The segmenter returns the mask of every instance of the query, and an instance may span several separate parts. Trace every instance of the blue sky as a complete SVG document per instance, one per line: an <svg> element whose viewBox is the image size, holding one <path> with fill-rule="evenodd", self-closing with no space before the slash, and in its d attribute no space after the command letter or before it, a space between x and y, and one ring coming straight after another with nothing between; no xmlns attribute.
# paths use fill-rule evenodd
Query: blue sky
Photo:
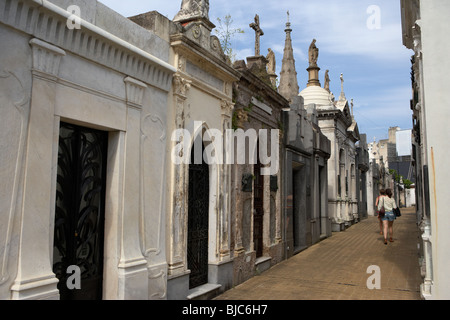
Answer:
<svg viewBox="0 0 450 320"><path fill-rule="evenodd" d="M248 25L253 22L255 14L260 15L261 27L265 34L261 39L261 53L266 54L269 47L276 53L278 74L281 67L285 36L284 30L289 9L294 51L300 91L306 87L308 62L307 55L309 45L314 37L317 41L316 45L320 50L318 64L321 68L320 77L322 85L325 70L329 68L331 81L330 88L337 98L340 93L340 73L344 74L344 91L348 99L354 99L354 113L361 133L366 133L368 142L388 138L388 127L398 126L402 129L411 129L412 123L409 102L411 98L410 59L413 52L405 48L402 43L400 0L257 0L230 0L226 1L210 0L210 20L217 25L217 18L222 18L229 13L233 18L233 28L242 28L246 33L236 35L233 40L233 47L239 60L254 55L254 32ZM172 19L180 8L182 0L99 0L104 4L126 17L155 10ZM368 28L367 21L372 21L374 11L368 10L373 5L380 9L379 29Z"/></svg>

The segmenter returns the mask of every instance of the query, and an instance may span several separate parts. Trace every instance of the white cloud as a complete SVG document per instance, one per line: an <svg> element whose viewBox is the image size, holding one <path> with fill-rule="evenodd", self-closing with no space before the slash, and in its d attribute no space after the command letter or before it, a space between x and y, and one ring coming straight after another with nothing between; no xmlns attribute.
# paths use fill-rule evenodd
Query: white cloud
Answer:
<svg viewBox="0 0 450 320"><path fill-rule="evenodd" d="M401 39L400 10L398 4L391 0L378 1L381 12L381 29L371 30L367 27L367 21L370 17L366 9L373 4L373 0L351 1L322 0L309 2L289 0L262 0L257 2L249 1L244 7L240 1L211 1L211 15L224 15L230 12L236 23L246 21L238 26L242 28L249 34L253 33L248 27L255 14L259 14L262 28L266 33L266 37L274 36L275 31L283 32L286 20L286 13L289 9L292 24L294 41L300 42L307 48L313 37L316 38L321 50L343 55L359 55L374 59L392 60L404 58L404 50ZM280 39L276 39L280 44L285 43ZM262 38L261 42L267 42L267 38Z"/></svg>
<svg viewBox="0 0 450 320"><path fill-rule="evenodd" d="M255 55L254 54L254 50L253 50L249 48L244 48L246 49L235 50L234 52L236 55L236 60L246 60L247 57Z"/></svg>

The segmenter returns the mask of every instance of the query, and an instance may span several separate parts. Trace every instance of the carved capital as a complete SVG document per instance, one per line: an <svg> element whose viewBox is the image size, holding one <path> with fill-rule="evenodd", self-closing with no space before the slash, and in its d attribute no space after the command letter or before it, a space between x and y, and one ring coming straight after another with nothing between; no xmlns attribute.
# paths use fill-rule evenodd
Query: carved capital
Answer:
<svg viewBox="0 0 450 320"><path fill-rule="evenodd" d="M222 114L228 116L230 116L232 113L234 109L235 104L228 100L222 99L221 104Z"/></svg>
<svg viewBox="0 0 450 320"><path fill-rule="evenodd" d="M34 38L28 43L32 46L33 62L33 72L36 72L47 78L56 79L58 74L61 57L66 55L65 51L59 48L41 40Z"/></svg>
<svg viewBox="0 0 450 320"><path fill-rule="evenodd" d="M144 83L130 77L128 77L124 79L124 80L126 87L126 93L127 103L131 106L138 107L136 108L141 108L143 104L143 98L144 92L147 87L148 86Z"/></svg>
<svg viewBox="0 0 450 320"><path fill-rule="evenodd" d="M174 75L173 80L173 85L174 95L186 99L187 97L187 93L191 86L192 82L184 78L179 74L178 73Z"/></svg>

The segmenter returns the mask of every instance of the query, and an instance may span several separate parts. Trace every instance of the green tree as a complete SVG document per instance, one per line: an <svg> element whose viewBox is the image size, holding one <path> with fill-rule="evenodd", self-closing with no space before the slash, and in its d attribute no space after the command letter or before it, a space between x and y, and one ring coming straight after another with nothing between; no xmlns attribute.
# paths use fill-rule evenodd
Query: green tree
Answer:
<svg viewBox="0 0 450 320"><path fill-rule="evenodd" d="M403 182L405 186L406 189L410 189L413 183L411 183L413 182L407 179L404 179Z"/></svg>
<svg viewBox="0 0 450 320"><path fill-rule="evenodd" d="M220 41L222 49L225 54L231 62L235 62L235 57L236 55L233 50L231 41L236 34L243 34L244 30L237 28L232 28L233 21L230 14L228 14L222 19L217 17L218 26L215 30L216 34Z"/></svg>

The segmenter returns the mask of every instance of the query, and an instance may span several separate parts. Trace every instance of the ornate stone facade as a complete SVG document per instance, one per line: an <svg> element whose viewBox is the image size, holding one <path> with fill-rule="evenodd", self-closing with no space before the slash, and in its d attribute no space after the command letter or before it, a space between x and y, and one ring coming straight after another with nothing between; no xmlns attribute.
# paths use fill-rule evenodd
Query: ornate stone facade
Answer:
<svg viewBox="0 0 450 320"><path fill-rule="evenodd" d="M327 237L331 236L331 227L327 204L327 174L328 160L330 156L330 142L321 131L318 125L316 106L305 106L303 97L299 97L299 89L292 45L289 13L285 31L286 37L279 91L290 103L289 108L284 110L282 124L284 133L283 150L283 164L284 172L282 180L283 192L283 219L285 223L285 230L284 237L285 257L288 258ZM311 52L313 66L318 51Z"/></svg>
<svg viewBox="0 0 450 320"><path fill-rule="evenodd" d="M223 139L227 130L231 130L234 105L232 101L232 83L238 79L238 73L228 64L217 37L211 35L211 31L215 26L208 19L208 1L183 1L182 9L173 22L156 12L151 12L130 18L135 22L149 27L161 37L170 41L170 49L171 63L178 68L173 81L172 98L169 104L169 119L166 126L170 132L181 128L180 134L167 145L169 153L165 156L169 159L173 156L172 152L179 142L185 146L178 155L189 160L196 147L194 141L201 141L204 147L209 148L211 139ZM192 185L192 160L177 165L172 161L167 162L167 187L170 195L167 199L168 287L168 299L194 299L200 294L209 295L229 289L232 285L232 279L229 275L232 269L232 257L230 249L231 211L231 166L224 164L223 160L227 157L226 150L213 149L210 155L222 157L219 162L209 164L208 195L209 206L204 214L209 221L208 234L209 242L204 243L204 251L190 245L191 224L189 220L197 214L192 206L192 198L196 195L189 192ZM197 266L191 261L194 255L203 256L208 265L203 268L205 281L199 285L192 281ZM198 4L203 8L201 12L190 12L189 8ZM220 137L210 137L211 132L220 133Z"/></svg>
<svg viewBox="0 0 450 320"><path fill-rule="evenodd" d="M9 43L0 53L0 85L2 162L1 179L6 182L1 190L0 232L2 236L0 247L0 299L58 299L61 295L57 266L56 252L65 237L83 238L86 232L94 232L82 224L74 233L62 235L56 231L64 221L55 219L55 201L64 196L58 188L62 174L60 134L63 123L98 132L107 137L107 154L103 154L107 164L103 191L105 223L104 230L98 230L104 235L102 271L103 279L98 289L103 299L165 299L167 295L166 281L167 273L164 220L165 216L164 157L154 157L166 150L166 105L175 69L168 64L168 55L148 48L149 43L168 50L168 43L156 38L140 27L95 1L72 1L85 10L78 29L66 28L67 17L65 9L49 1L12 1L0 3L0 36L2 43ZM86 246L80 251L83 259L88 259L90 252ZM108 24L118 24L125 26L120 30L108 28ZM138 35L134 40L127 39L128 32ZM95 14L103 18L94 21Z"/></svg>
<svg viewBox="0 0 450 320"><path fill-rule="evenodd" d="M321 87L318 78L320 69L315 61L318 50L315 41L313 41L310 48L310 66L307 70L309 74L309 80L306 88L300 92L300 96L304 98L305 106L314 105L317 111L318 125L323 133L331 141L331 154L328 164L328 199L329 215L332 220L333 231L342 231L346 228L359 221L357 190L357 174L356 151L356 144L359 139L359 132L357 123L350 109L350 104L345 96L343 75L341 73L341 93L338 101L335 101L333 93L328 90Z"/></svg>
<svg viewBox="0 0 450 320"><path fill-rule="evenodd" d="M233 128L247 133L254 132L256 141L254 141L249 133L249 141L244 150L236 148L235 163L232 167L232 204L231 208L232 226L232 251L234 258L234 285L238 285L254 276L255 272L261 272L283 260L282 221L282 210L281 185L283 173L282 169L272 176L265 176L260 173L261 168L259 162L249 163L250 155L254 150L252 146L257 149L261 146L262 141L255 136L262 130L280 130L282 109L288 106L288 102L274 90L267 78L267 70L263 76L260 72L253 73L256 70L264 72L267 61L262 55L257 63L252 57L248 58L262 68L251 68L243 61L237 61L234 66L241 74L240 80L233 85L233 98L236 102L233 120ZM245 151L246 164L238 164L237 153ZM281 154L281 149L276 149L277 153ZM266 148L271 149L270 142ZM281 140L281 136L277 135L277 139ZM256 154L259 160L260 155Z"/></svg>

